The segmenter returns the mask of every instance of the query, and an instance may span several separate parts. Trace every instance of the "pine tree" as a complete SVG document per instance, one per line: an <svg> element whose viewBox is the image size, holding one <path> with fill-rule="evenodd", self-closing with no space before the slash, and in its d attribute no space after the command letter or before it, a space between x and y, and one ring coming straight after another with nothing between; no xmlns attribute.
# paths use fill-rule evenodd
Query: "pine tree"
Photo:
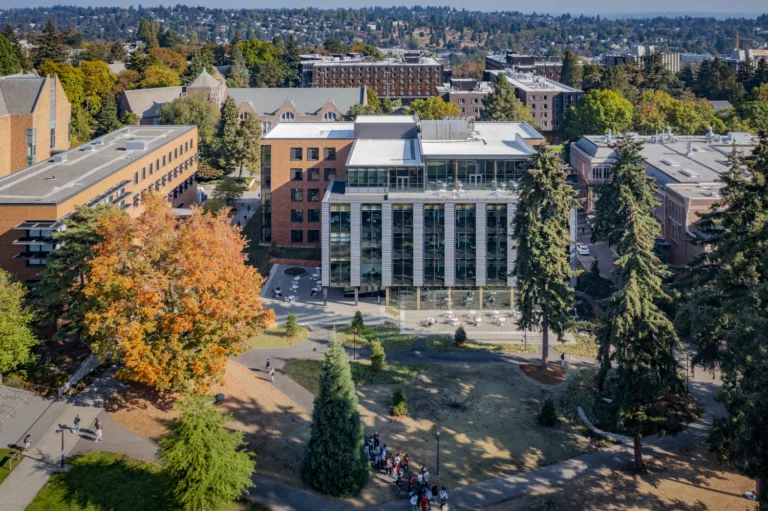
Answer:
<svg viewBox="0 0 768 511"><path fill-rule="evenodd" d="M227 86L231 88L248 88L250 76L241 50L239 46L234 46L231 52L231 63L228 71L227 82Z"/></svg>
<svg viewBox="0 0 768 511"><path fill-rule="evenodd" d="M157 25L145 19L141 19L137 31L137 39L145 43L145 47L144 50L147 51L159 45L157 30Z"/></svg>
<svg viewBox="0 0 768 511"><path fill-rule="evenodd" d="M728 417L716 420L710 439L710 448L724 461L729 461L744 474L757 480L758 499L764 507L768 504L768 445L765 441L765 434L768 429L768 377L764 354L768 348L768 317L765 313L768 302L768 263L765 258L768 247L768 233L765 227L768 219L768 139L764 135L750 157L737 153L731 157L730 171L721 175L720 198L711 212L702 217L701 223L707 248L691 265L687 302L678 315L677 323L682 333L691 337L699 347L693 362L721 372L723 384L718 400L725 406Z"/></svg>
<svg viewBox="0 0 768 511"><path fill-rule="evenodd" d="M109 93L104 96L97 119L96 136L101 136L123 127L118 118L118 111L116 102L113 94Z"/></svg>
<svg viewBox="0 0 768 511"><path fill-rule="evenodd" d="M237 159L236 154L236 145L240 123L238 107L231 96L226 98L221 108L221 117L215 142L218 146L218 155L219 165L227 171L233 168Z"/></svg>
<svg viewBox="0 0 768 511"><path fill-rule="evenodd" d="M514 89L501 71L494 80L494 91L482 100L485 108L481 112L481 119L487 121L532 121L529 109L515 96Z"/></svg>
<svg viewBox="0 0 768 511"><path fill-rule="evenodd" d="M523 329L540 328L542 332L542 368L547 368L549 345L549 330L554 331L560 338L569 325L569 313L573 306L572 291L569 286L572 273L568 257L570 246L569 224L571 211L577 204L570 187L565 183L566 171L557 154L549 147L545 145L533 159L530 169L521 178L518 208L513 221L513 238L517 244L517 258L513 270L517 278L521 316L518 324Z"/></svg>
<svg viewBox="0 0 768 511"><path fill-rule="evenodd" d="M260 168L261 144L260 145L261 131L261 124L258 117L249 114L242 122L238 131L236 142L235 159L234 163L239 169L239 175L242 176L243 170L247 169L248 173L252 175L256 174Z"/></svg>
<svg viewBox="0 0 768 511"><path fill-rule="evenodd" d="M296 314L290 313L287 318L285 330L288 337L295 337L299 332L299 326Z"/></svg>
<svg viewBox="0 0 768 511"><path fill-rule="evenodd" d="M7 38L0 34L0 76L4 76L17 73L21 71L21 64L12 44Z"/></svg>
<svg viewBox="0 0 768 511"><path fill-rule="evenodd" d="M49 19L41 35L37 41L37 45L34 51L33 58L33 64L37 67L42 63L46 61L50 61L63 63L66 59L67 55L66 49L62 41L61 37L52 21Z"/></svg>
<svg viewBox="0 0 768 511"><path fill-rule="evenodd" d="M363 452L364 430L357 407L358 403L350 368L341 345L334 334L328 346L323 364L323 371L320 377L319 392L314 402L313 420L307 454L305 459L304 476L306 483L323 493L338 497L348 497L356 495L368 482L370 473L369 463Z"/></svg>
<svg viewBox="0 0 768 511"><path fill-rule="evenodd" d="M613 181L606 187L615 188L611 195L620 201L615 206L614 215L621 215L621 220L615 223L613 232L620 256L615 265L614 272L620 282L619 289L606 301L606 312L597 333L598 357L601 366L598 387L602 389L608 372L616 365L613 399L621 422L634 439L635 468L640 472L644 469L642 454L642 437L649 431L660 433L675 432L680 426L664 414L664 410L654 406L666 397L680 393L683 387L674 350L681 347L671 321L659 307L659 303L669 298L662 288L663 279L670 274L654 253L654 244L659 227L652 213L656 205L654 181L645 174L645 166L640 163L641 144L628 138L617 144L616 150L619 160L613 171Z"/></svg>
<svg viewBox="0 0 768 511"><path fill-rule="evenodd" d="M242 449L246 444L241 431L229 431L222 426L231 419L219 412L210 401L210 396L193 396L181 403L182 413L181 417L168 436L161 441L160 457L169 480L169 486L178 505L185 511L197 511L203 509L221 509L238 498L253 485L251 478L255 465L252 454Z"/></svg>
<svg viewBox="0 0 768 511"><path fill-rule="evenodd" d="M581 89L582 85L583 71L583 67L570 50L567 50L563 60L563 64L560 77L560 82L571 87Z"/></svg>

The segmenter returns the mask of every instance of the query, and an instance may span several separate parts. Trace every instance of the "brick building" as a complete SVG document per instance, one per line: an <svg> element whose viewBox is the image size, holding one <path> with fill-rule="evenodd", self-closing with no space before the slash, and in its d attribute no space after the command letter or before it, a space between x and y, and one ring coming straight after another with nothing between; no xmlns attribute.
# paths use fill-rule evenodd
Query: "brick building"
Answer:
<svg viewBox="0 0 768 511"><path fill-rule="evenodd" d="M47 158L52 154L69 148L69 125L71 108L58 77L40 77L23 75L0 77L0 178Z"/></svg>
<svg viewBox="0 0 768 511"><path fill-rule="evenodd" d="M577 102L585 94L582 90L573 88L553 80L528 73L519 73L506 70L502 71L488 71L493 77L502 72L509 82L515 89L516 96L529 108L533 120L550 143L559 144L563 142L563 134L565 114L567 110Z"/></svg>
<svg viewBox="0 0 768 511"><path fill-rule="evenodd" d="M562 61L559 56L549 57L519 54L515 52L509 52L502 54L491 54L486 57L486 70L507 70L519 73L529 73L556 81L560 80L560 76L562 69Z"/></svg>
<svg viewBox="0 0 768 511"><path fill-rule="evenodd" d="M401 99L405 102L415 99L437 96L437 90L444 82L444 65L434 58L412 53L406 53L401 60L395 58L379 61L354 54L330 57L311 55L302 56L300 67L302 75L302 86L315 88L360 87L373 88L379 98Z"/></svg>
<svg viewBox="0 0 768 511"><path fill-rule="evenodd" d="M51 159L36 164L0 179L0 267L17 275L24 282L34 282L45 265L48 253L56 248L52 233L63 228L63 220L82 204L92 206L102 203L112 203L137 216L142 210L141 195L150 192L163 194L176 208L196 202L197 130L196 126L160 126L156 127L132 126L115 131L77 148L58 154Z"/></svg>
<svg viewBox="0 0 768 511"><path fill-rule="evenodd" d="M484 106L482 100L493 91L493 85L487 82L479 82L473 79L451 79L448 83L438 88L438 94L444 101L456 104L459 108L461 117L463 117L479 119Z"/></svg>

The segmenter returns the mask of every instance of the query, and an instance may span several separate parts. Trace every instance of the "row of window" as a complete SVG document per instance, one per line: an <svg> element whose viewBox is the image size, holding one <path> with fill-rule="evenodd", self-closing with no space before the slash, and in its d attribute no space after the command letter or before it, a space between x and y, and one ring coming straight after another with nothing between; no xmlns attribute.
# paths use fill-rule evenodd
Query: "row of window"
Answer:
<svg viewBox="0 0 768 511"><path fill-rule="evenodd" d="M304 181L304 170L300 168L291 168L291 181ZM307 170L307 181L320 181L320 168L311 168ZM324 180L328 182L336 177L337 168L324 168Z"/></svg>
<svg viewBox="0 0 768 511"><path fill-rule="evenodd" d="M290 148L290 157L292 161L303 161L304 148L298 147ZM307 161L319 161L320 152L319 148L306 148ZM323 160L336 161L336 148L323 148Z"/></svg>
<svg viewBox="0 0 768 511"><path fill-rule="evenodd" d="M320 209L308 209L307 212L307 221L311 223L320 222ZM291 223L303 223L303 217L304 210L291 209Z"/></svg>
<svg viewBox="0 0 768 511"><path fill-rule="evenodd" d="M307 242L312 243L320 243L320 230L307 230ZM304 243L303 236L304 231L300 230L291 230L291 243Z"/></svg>
<svg viewBox="0 0 768 511"><path fill-rule="evenodd" d="M143 181L155 173L160 171L160 169L170 165L172 161L194 149L194 140L190 139L172 150L169 150L167 154L164 154L148 165L142 168L140 172L135 172L133 178L133 184L136 185ZM170 180L171 174L169 171L168 177ZM166 184L163 180L163 186ZM185 162L187 165L189 162Z"/></svg>
<svg viewBox="0 0 768 511"><path fill-rule="evenodd" d="M307 189L307 198L308 202L320 202L322 197L320 189ZM291 189L291 202L303 202L305 189Z"/></svg>

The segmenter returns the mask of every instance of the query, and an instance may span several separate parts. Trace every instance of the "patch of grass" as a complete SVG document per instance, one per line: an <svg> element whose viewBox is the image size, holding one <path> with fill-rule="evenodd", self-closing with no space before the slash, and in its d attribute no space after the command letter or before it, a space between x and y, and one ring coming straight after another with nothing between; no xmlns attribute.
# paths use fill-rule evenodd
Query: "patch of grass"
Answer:
<svg viewBox="0 0 768 511"><path fill-rule="evenodd" d="M366 326L357 337L357 347L369 347L370 342L380 340L386 352L401 351L409 351L413 348L413 343L418 339L418 335L401 333L400 328L398 323L388 321L381 325L370 326ZM340 328L338 332L339 340L346 346L353 347L354 334L350 325Z"/></svg>
<svg viewBox="0 0 768 511"><path fill-rule="evenodd" d="M27 508L30 511L99 511L107 509L117 511L150 510L166 510L172 508L170 498L166 491L166 480L159 466L120 454L108 452L91 452L75 458L71 463L73 467L69 472L53 474L50 479Z"/></svg>
<svg viewBox="0 0 768 511"><path fill-rule="evenodd" d="M573 335L577 343L576 345L566 345L558 343L553 348L558 352L568 355L596 358L597 356L597 346L595 334L581 334L577 332L573 332Z"/></svg>
<svg viewBox="0 0 768 511"><path fill-rule="evenodd" d="M309 336L309 330L303 326L299 326L299 333L293 337L289 337L285 331L285 326L280 326L275 328L264 331L259 335L249 339L248 343L251 348L274 348L289 347L298 344L307 340Z"/></svg>
<svg viewBox="0 0 768 511"><path fill-rule="evenodd" d="M246 237L248 241L248 247L244 250L248 257L246 262L256 268L263 277L268 276L271 266L270 257L297 259L312 261L321 261L321 250L319 247L315 248L292 248L277 247L272 254L269 246L263 246L259 245L261 234L261 211L259 210L251 218L243 228L243 233Z"/></svg>
<svg viewBox="0 0 768 511"><path fill-rule="evenodd" d="M23 453L20 458L15 459L12 467L11 469L10 461L12 457L16 452L16 449L0 448L0 485L5 480L16 467L23 457Z"/></svg>
<svg viewBox="0 0 768 511"><path fill-rule="evenodd" d="M372 371L370 361L362 360L350 362L352 376L356 385L386 385L403 383L415 377L424 369L424 365L388 363L385 370L379 373ZM322 372L323 361L319 359L298 359L287 362L283 369L291 378L314 395L319 393L319 379Z"/></svg>
<svg viewBox="0 0 768 511"><path fill-rule="evenodd" d="M524 344L513 344L509 343L495 344L478 343L469 339L461 346L456 345L452 336L444 335L434 335L428 337L426 341L426 346L427 350L441 352L480 352L503 353L538 353L539 349L536 345L528 344L527 351Z"/></svg>

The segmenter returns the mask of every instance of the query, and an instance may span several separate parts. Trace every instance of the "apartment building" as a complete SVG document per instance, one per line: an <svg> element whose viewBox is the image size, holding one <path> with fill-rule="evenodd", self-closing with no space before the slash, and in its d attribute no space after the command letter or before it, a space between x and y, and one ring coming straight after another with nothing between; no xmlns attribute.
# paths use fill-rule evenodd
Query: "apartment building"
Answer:
<svg viewBox="0 0 768 511"><path fill-rule="evenodd" d="M533 120L550 143L559 144L563 142L563 131L566 111L577 103L578 99L585 95L582 90L573 88L553 80L528 73L519 73L506 70L489 72L493 77L502 72L509 82L515 89L516 95L529 109Z"/></svg>
<svg viewBox="0 0 768 511"><path fill-rule="evenodd" d="M459 109L461 118L463 117L479 119L482 111L484 109L483 98L487 97L493 90L492 84L485 82L479 82L473 79L451 79L449 82L438 88L438 94L444 101L456 104Z"/></svg>
<svg viewBox="0 0 768 511"><path fill-rule="evenodd" d="M69 125L71 108L58 77L41 77L30 75L13 75L0 78L0 177L6 176L21 169L47 158L52 154L69 148Z"/></svg>
<svg viewBox="0 0 768 511"><path fill-rule="evenodd" d="M163 194L176 208L196 202L197 140L197 128L193 126L131 126L115 131L79 147L59 154L0 179L0 267L17 275L24 282L34 282L45 265L48 254L56 248L53 232L64 229L63 221L79 206L112 203L136 216L142 211L141 197L148 193Z"/></svg>
<svg viewBox="0 0 768 511"><path fill-rule="evenodd" d="M405 309L459 309L510 308L513 304L515 279L510 275L516 256L515 246L509 239L510 222L516 210L518 181L527 170L537 145L544 143L544 137L525 122L483 123L465 119L421 121L411 116L360 116L350 128L353 136L346 160L345 176L339 176L330 183L321 202L322 269L321 280L323 287L342 289L348 294L384 297L386 304ZM298 125L286 126L287 131L299 130Z"/></svg>
<svg viewBox="0 0 768 511"><path fill-rule="evenodd" d="M302 86L316 88L362 87L373 88L379 98L399 99L406 102L416 99L437 96L437 89L444 81L444 65L434 58L415 53L405 53L401 59L395 58L380 61L357 54L337 55L332 57L313 55L302 56L300 67L302 75Z"/></svg>
<svg viewBox="0 0 768 511"><path fill-rule="evenodd" d="M700 136L676 136L670 133L664 133L651 136L633 136L644 142L642 152L647 174L655 178L657 185L658 206L653 213L662 226L661 235L669 252L669 262L676 265L686 264L702 250L701 246L694 246L691 242L703 236L698 224L701 214L710 210L719 197L719 175L729 169L729 157L734 149L749 155L757 144L757 138L747 133L729 133L725 135L717 135L711 132ZM577 174L582 206L588 213L594 211L597 195L591 186L608 182L617 158L612 146L621 137L610 134L599 136L586 136L571 145L570 162Z"/></svg>
<svg viewBox="0 0 768 511"><path fill-rule="evenodd" d="M560 57L549 57L519 54L516 52L508 52L500 54L491 54L486 56L485 67L487 71L496 70L508 70L519 73L528 73L550 79L556 81L560 79L562 68L562 61Z"/></svg>
<svg viewBox="0 0 768 511"><path fill-rule="evenodd" d="M643 65L646 60L654 56L658 56L663 67L668 70L674 73L678 73L681 69L681 65L682 61L680 53L672 52L658 52L654 46L642 45L631 48L629 51L618 53L610 53L602 56L603 65L607 68L611 68L620 65Z"/></svg>
<svg viewBox="0 0 768 511"><path fill-rule="evenodd" d="M156 125L160 123L159 110L166 103L187 95L201 94L220 108L226 98L230 97L234 99L242 119L252 115L260 118L263 134L281 122L333 122L343 117L354 104L367 105L366 91L364 87L313 89L291 88L228 88L219 72L214 76L203 70L197 78L185 86L129 90L122 91L119 100L120 115L129 110L138 116L142 125Z"/></svg>

